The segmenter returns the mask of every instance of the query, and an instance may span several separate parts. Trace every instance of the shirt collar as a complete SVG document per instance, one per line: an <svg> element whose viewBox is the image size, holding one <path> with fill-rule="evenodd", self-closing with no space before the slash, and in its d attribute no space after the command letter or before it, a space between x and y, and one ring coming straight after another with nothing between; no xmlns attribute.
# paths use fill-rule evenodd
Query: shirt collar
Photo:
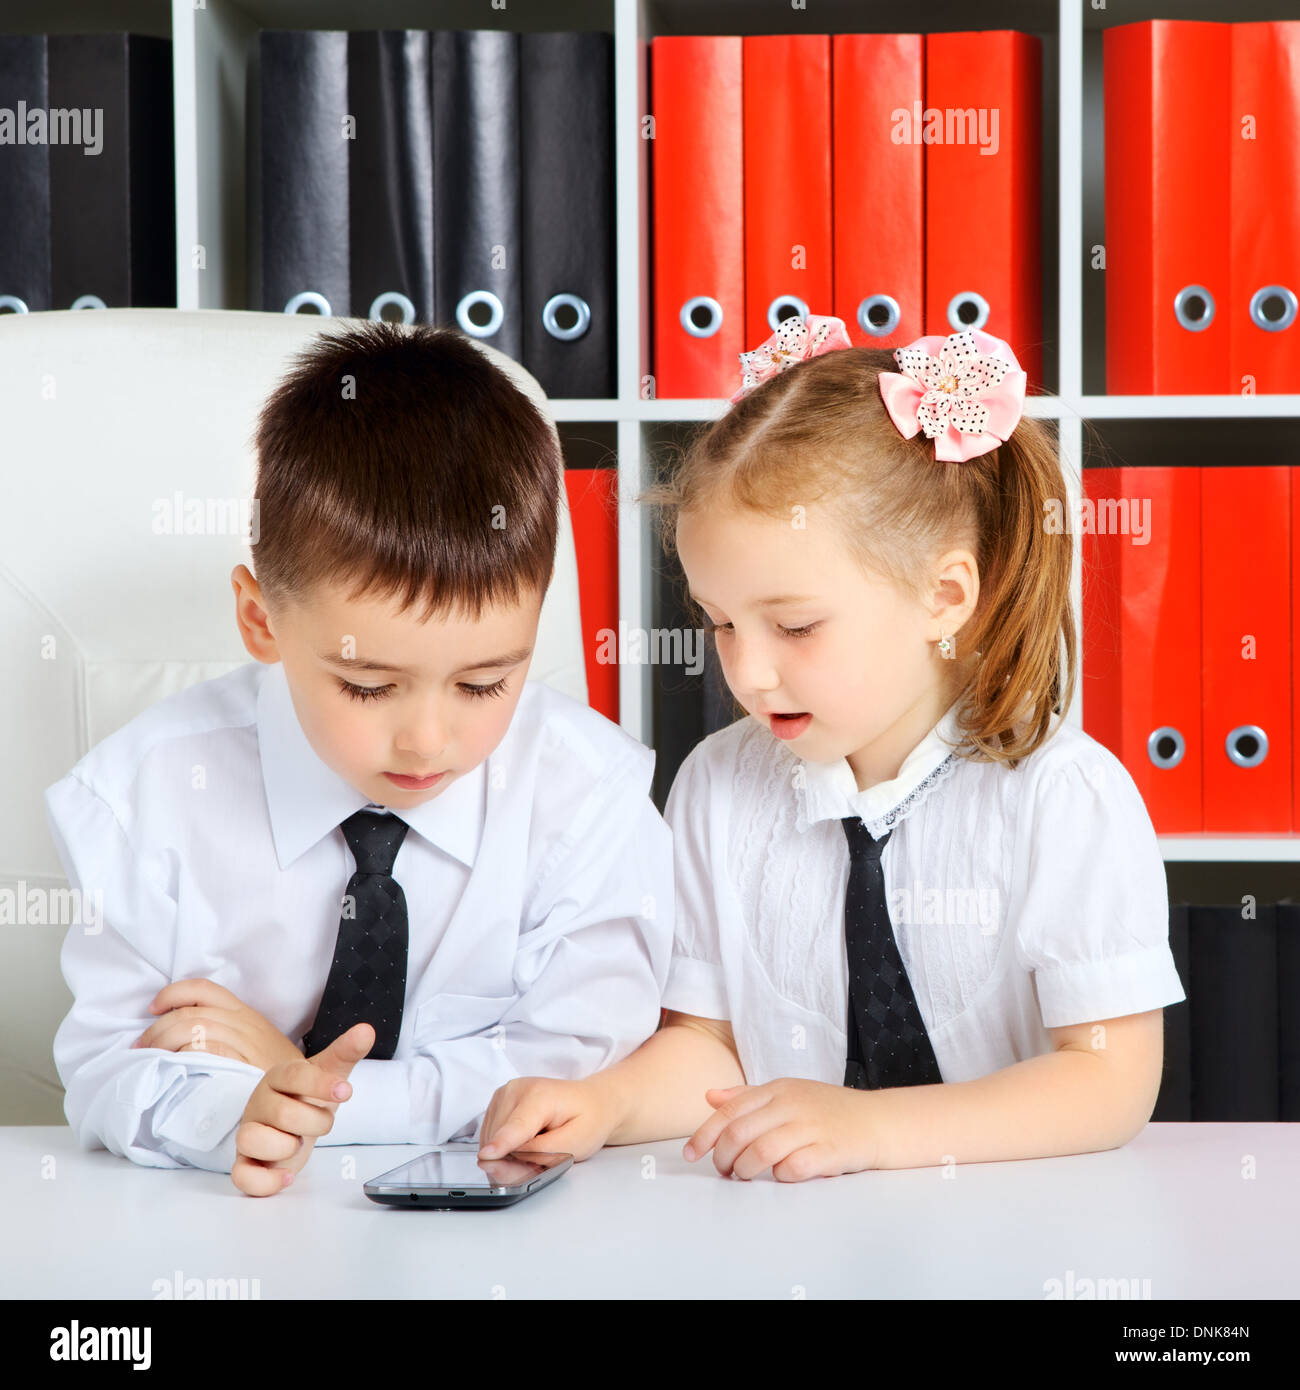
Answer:
<svg viewBox="0 0 1300 1390"><path fill-rule="evenodd" d="M800 759L804 775L797 783L801 792L797 823L800 831L821 820L858 816L865 823L875 822L899 806L949 755L962 740L956 714L959 699L953 702L938 721L905 758L896 777L861 791L846 757L827 763Z"/></svg>
<svg viewBox="0 0 1300 1390"><path fill-rule="evenodd" d="M264 666L257 701L257 730L262 774L278 863L283 870L354 812L375 804L320 760L304 734L295 713L282 663ZM393 811L426 840L472 868L482 836L486 770L482 763L452 782L442 793L417 807Z"/></svg>

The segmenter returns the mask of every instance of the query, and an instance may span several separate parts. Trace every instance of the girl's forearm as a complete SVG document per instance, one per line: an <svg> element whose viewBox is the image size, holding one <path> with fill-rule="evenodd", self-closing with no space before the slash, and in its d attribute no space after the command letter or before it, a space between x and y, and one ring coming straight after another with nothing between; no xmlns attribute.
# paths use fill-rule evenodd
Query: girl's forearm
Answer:
<svg viewBox="0 0 1300 1390"><path fill-rule="evenodd" d="M667 1023L627 1058L589 1079L604 1089L613 1113L620 1117L605 1143L619 1145L690 1136L713 1112L703 1093L710 1088L725 1088L745 1083L744 1073L731 1049L714 1034L690 1024Z"/></svg>
<svg viewBox="0 0 1300 1390"><path fill-rule="evenodd" d="M890 1088L864 1094L873 1111L869 1122L879 1144L876 1167L898 1168L1069 1155L1119 1147L1140 1132L1150 1115L1119 1097L1105 1054L1064 1049L1033 1057L973 1080L956 1083Z"/></svg>

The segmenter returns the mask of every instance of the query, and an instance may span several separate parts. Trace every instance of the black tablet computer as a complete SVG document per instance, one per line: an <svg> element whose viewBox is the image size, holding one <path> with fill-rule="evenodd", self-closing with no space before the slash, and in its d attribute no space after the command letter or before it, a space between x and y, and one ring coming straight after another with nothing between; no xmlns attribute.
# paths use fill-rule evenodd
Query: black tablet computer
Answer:
<svg viewBox="0 0 1300 1390"><path fill-rule="evenodd" d="M477 1143L441 1145L364 1183L363 1191L373 1201L390 1206L450 1209L499 1207L511 1205L557 1179L573 1162L573 1155L523 1150L496 1158L479 1159Z"/></svg>

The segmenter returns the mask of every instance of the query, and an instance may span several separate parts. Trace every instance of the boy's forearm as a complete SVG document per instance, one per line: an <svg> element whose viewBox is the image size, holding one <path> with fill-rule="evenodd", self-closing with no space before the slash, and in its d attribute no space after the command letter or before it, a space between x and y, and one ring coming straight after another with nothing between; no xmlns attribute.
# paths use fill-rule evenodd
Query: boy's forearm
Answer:
<svg viewBox="0 0 1300 1390"><path fill-rule="evenodd" d="M703 1097L706 1090L743 1084L745 1078L736 1057L722 1041L706 1031L682 1024L668 1024L660 1029L628 1057L590 1079L606 1088L616 1111L621 1117L605 1143L619 1145L690 1136L714 1110Z"/></svg>
<svg viewBox="0 0 1300 1390"><path fill-rule="evenodd" d="M871 1125L879 1140L878 1168L898 1168L1069 1155L1119 1147L1140 1132L1150 1115L1138 1113L1140 1097L1128 1097L1117 1084L1105 1054L1064 1049L1024 1060L980 1078L964 1082L892 1088L866 1093L873 1108Z"/></svg>

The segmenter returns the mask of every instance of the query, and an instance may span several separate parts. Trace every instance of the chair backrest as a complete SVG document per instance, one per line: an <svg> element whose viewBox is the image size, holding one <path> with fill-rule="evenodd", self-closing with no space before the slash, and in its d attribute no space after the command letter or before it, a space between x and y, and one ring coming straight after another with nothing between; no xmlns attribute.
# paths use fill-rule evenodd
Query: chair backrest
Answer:
<svg viewBox="0 0 1300 1390"><path fill-rule="evenodd" d="M0 316L0 640L10 661L0 700L0 1124L62 1122L62 1090L50 1055L53 1035L72 1002L57 963L66 926L31 920L65 883L45 817L42 793L96 743L160 698L249 661L235 626L229 572L242 561L251 565L247 537L255 459L251 443L258 410L299 349L334 322L314 316L147 309L51 312ZM582 701L587 701L572 526L561 487L561 522L555 576L545 601L530 679L540 679ZM552 421L544 394L532 376L495 349L476 343Z"/></svg>

